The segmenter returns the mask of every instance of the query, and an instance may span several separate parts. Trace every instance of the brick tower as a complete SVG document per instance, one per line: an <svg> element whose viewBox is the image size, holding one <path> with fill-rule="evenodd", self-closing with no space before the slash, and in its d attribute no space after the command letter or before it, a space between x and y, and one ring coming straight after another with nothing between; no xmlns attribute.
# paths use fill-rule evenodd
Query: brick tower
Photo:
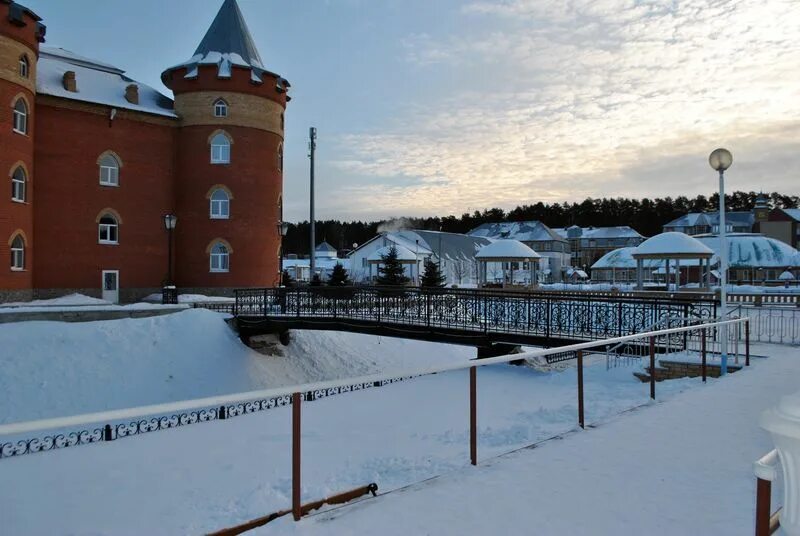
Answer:
<svg viewBox="0 0 800 536"><path fill-rule="evenodd" d="M236 0L226 0L191 59L164 71L162 80L175 94L175 110L180 120L177 142L176 177L175 188L177 217L175 267L177 285L183 289L233 288L243 286L270 286L278 283L280 235L278 226L281 219L284 115L289 84L284 78L265 69Z"/></svg>
<svg viewBox="0 0 800 536"><path fill-rule="evenodd" d="M0 0L0 101L2 108L0 115L0 172L7 182L0 203L0 255L4 261L0 268L0 289L7 290L7 296L30 297L33 282L32 271L34 249L33 208L33 184L34 132L36 77L36 65L39 52L39 43L44 41L45 29L37 15L28 9L10 0Z"/></svg>

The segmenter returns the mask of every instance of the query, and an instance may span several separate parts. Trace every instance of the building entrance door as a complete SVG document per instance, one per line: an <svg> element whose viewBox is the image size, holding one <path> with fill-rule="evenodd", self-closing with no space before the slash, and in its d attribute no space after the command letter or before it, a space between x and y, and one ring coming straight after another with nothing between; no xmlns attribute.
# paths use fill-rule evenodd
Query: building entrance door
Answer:
<svg viewBox="0 0 800 536"><path fill-rule="evenodd" d="M115 304L119 302L119 270L104 270L102 273L102 299Z"/></svg>

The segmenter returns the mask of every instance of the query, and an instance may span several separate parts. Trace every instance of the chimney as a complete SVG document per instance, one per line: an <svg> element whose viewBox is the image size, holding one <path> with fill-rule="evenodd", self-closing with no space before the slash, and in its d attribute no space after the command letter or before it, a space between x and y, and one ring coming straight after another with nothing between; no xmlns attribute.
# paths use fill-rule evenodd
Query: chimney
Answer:
<svg viewBox="0 0 800 536"><path fill-rule="evenodd" d="M66 71L63 76L63 81L62 79L64 89L70 92L77 92L76 73L73 71Z"/></svg>
<svg viewBox="0 0 800 536"><path fill-rule="evenodd" d="M125 93L125 97L127 101L133 104L139 104L139 100L138 85L134 84L131 84L126 87Z"/></svg>

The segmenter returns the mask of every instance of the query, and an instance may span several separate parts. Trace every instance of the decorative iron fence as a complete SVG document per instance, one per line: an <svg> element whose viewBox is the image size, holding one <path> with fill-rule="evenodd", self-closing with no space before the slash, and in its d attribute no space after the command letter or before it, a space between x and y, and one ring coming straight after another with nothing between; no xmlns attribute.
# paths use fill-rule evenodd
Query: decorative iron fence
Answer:
<svg viewBox="0 0 800 536"><path fill-rule="evenodd" d="M234 314L235 308L235 303L231 301L232 302L222 302L217 301L213 302L197 302L193 303L193 308L200 308L222 313Z"/></svg>
<svg viewBox="0 0 800 536"><path fill-rule="evenodd" d="M84 430L53 433L45 436L0 442L0 460L35 453L101 442L105 442L198 423L226 419L292 404L292 395L284 395L238 403L198 409L180 413L106 424ZM415 376L408 376L369 382L363 382L307 391L301 394L303 401L313 401L335 395L379 387L411 379Z"/></svg>
<svg viewBox="0 0 800 536"><path fill-rule="evenodd" d="M436 289L393 287L305 287L297 288L236 289L234 314L239 318L281 320L310 319L357 320L379 326L422 326L430 328L444 328L466 332L495 333L591 340L627 335L643 331L664 318L677 316L698 319L711 319L716 317L718 301L707 295L673 295L663 298L544 292L517 292L462 289Z"/></svg>

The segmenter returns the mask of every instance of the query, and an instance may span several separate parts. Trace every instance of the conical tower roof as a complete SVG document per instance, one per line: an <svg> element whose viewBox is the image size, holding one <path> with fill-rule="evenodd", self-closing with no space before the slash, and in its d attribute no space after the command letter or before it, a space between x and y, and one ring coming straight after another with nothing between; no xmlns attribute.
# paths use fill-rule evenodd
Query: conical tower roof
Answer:
<svg viewBox="0 0 800 536"><path fill-rule="evenodd" d="M193 55L206 56L211 53L215 52L223 54L237 54L246 64L263 68L263 63L236 0L225 0L218 13Z"/></svg>
<svg viewBox="0 0 800 536"><path fill-rule="evenodd" d="M186 68L184 78L191 79L197 78L200 66L216 65L218 78L231 78L233 67L250 69L252 82L259 85L263 82L262 75L266 74L278 78L278 91L286 91L290 84L280 76L265 69L260 55L236 0L224 0L223 4L192 57L188 60L169 68L162 73L162 81L170 88L171 71Z"/></svg>

